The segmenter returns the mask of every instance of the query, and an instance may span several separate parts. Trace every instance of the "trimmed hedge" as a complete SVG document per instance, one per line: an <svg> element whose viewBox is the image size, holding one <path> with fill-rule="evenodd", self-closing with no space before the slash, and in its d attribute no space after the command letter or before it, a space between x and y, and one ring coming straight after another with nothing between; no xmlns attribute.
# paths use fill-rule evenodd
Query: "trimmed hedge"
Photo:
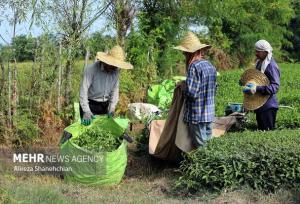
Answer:
<svg viewBox="0 0 300 204"><path fill-rule="evenodd" d="M283 187L289 188L294 187L300 184L300 130L281 130L283 131L257 132L252 132L234 133L227 136L210 140L205 147L200 148L185 156L185 159L181 162L180 171L182 175L177 182L176 186L180 188L186 188L190 190L208 189L217 191L229 188L234 189L243 186L249 186L255 189L260 189L266 192L271 192Z"/></svg>

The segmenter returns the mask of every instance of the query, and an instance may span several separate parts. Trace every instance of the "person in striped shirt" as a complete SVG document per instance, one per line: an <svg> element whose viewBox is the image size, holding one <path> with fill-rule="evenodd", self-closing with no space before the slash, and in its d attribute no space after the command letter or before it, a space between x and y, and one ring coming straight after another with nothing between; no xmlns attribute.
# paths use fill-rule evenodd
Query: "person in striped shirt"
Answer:
<svg viewBox="0 0 300 204"><path fill-rule="evenodd" d="M181 84L181 89L183 90L185 97L185 102L184 121L188 127L188 132L191 137L196 148L204 145L212 136L212 123L215 117L215 104L216 82L217 73L216 69L209 61L204 58L206 51L211 47L210 45L202 44L196 35L192 32L188 32L181 42L179 46L174 47L174 48L182 51L186 58L187 74L186 82Z"/></svg>

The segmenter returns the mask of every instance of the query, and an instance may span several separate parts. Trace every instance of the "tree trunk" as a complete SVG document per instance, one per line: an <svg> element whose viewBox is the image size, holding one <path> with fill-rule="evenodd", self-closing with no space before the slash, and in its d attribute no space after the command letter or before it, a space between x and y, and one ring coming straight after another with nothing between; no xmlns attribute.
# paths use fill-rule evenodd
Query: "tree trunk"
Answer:
<svg viewBox="0 0 300 204"><path fill-rule="evenodd" d="M12 77L12 109L11 116L13 116L17 115L17 102L18 98L17 81L17 62L15 53L14 52L14 57L13 61L14 61ZM13 28L13 39L15 38L16 34L16 29L18 21L18 9L14 10ZM11 96L11 94L8 95Z"/></svg>
<svg viewBox="0 0 300 204"><path fill-rule="evenodd" d="M39 77L40 81L43 81L44 77L44 53L45 49L43 45L42 46L41 55L40 62L39 71L38 69ZM45 91L41 89L44 88L39 85L38 86L38 97L39 95L38 102L38 107L40 107L43 96L42 91Z"/></svg>
<svg viewBox="0 0 300 204"><path fill-rule="evenodd" d="M71 99L70 96L71 98L71 84L72 86L71 79L71 68L72 70L71 65L72 67L71 63L72 63L70 59L68 59L66 63L65 77L66 81L65 84L66 82L65 91L65 105L68 105L70 103Z"/></svg>
<svg viewBox="0 0 300 204"><path fill-rule="evenodd" d="M5 116L4 118L5 114L5 99L4 101L5 93L5 89L4 91L5 85L5 68L3 64L3 62L1 62L1 72L2 76L1 81L0 94L0 98L4 100L1 100L0 103L0 120L1 120L0 122L2 127L4 127L5 121Z"/></svg>
<svg viewBox="0 0 300 204"><path fill-rule="evenodd" d="M124 25L120 24L119 26L118 24L117 31L117 41L118 45L122 47L124 50L125 46L125 38L127 30L125 31L124 32Z"/></svg>
<svg viewBox="0 0 300 204"><path fill-rule="evenodd" d="M62 65L61 61L62 49L62 45L60 41L59 45L59 49L58 64L58 88L57 103L57 111L60 112L61 110L61 86L62 82L61 84L62 78Z"/></svg>
<svg viewBox="0 0 300 204"><path fill-rule="evenodd" d="M66 64L65 77L66 81L65 92L65 106L68 106L70 104L71 100L72 80L72 72L74 61L72 54L73 54L69 47L68 53L68 56Z"/></svg>
<svg viewBox="0 0 300 204"><path fill-rule="evenodd" d="M90 55L90 51L88 46L86 49L85 62L85 66L84 66L85 68L88 64L89 59Z"/></svg>
<svg viewBox="0 0 300 204"><path fill-rule="evenodd" d="M117 42L124 50L125 44L125 42L126 34L129 28L131 27L134 16L135 16L136 10L133 4L134 4L133 1L121 0L115 0L113 1L114 7L113 16L117 33Z"/></svg>
<svg viewBox="0 0 300 204"><path fill-rule="evenodd" d="M16 59L14 59L13 71L12 90L12 116L18 115L17 114L17 109L18 99L18 95L17 78L17 64Z"/></svg>
<svg viewBox="0 0 300 204"><path fill-rule="evenodd" d="M42 46L41 55L40 64L39 71L40 79L43 79L44 77L44 55L45 49L43 45Z"/></svg>
<svg viewBox="0 0 300 204"><path fill-rule="evenodd" d="M11 88L12 84L11 73L10 65L8 62L8 104L7 102L8 106L7 108L8 124L8 128L11 129L12 125L12 120L11 105Z"/></svg>
<svg viewBox="0 0 300 204"><path fill-rule="evenodd" d="M2 62L1 63L0 67L1 66L2 77L1 81L0 94L2 97L5 83L5 68Z"/></svg>
<svg viewBox="0 0 300 204"><path fill-rule="evenodd" d="M31 79L30 94L29 105L30 103L29 110L29 111L32 116L32 111L33 107L35 107L36 102L33 98L36 94L37 93L36 88L37 81L38 81L36 77L38 72L37 65L38 59L38 55L39 41L37 41L36 44L34 56L34 59L31 71Z"/></svg>

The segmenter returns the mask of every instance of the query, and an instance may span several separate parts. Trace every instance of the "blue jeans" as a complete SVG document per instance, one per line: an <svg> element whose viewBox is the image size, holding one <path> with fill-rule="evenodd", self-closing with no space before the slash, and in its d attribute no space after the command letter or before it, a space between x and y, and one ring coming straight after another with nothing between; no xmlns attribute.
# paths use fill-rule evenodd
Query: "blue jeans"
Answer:
<svg viewBox="0 0 300 204"><path fill-rule="evenodd" d="M188 126L188 133L192 139L193 143L193 145L197 148L204 145L204 143L212 138L212 122L202 122L198 124L193 124L189 123Z"/></svg>

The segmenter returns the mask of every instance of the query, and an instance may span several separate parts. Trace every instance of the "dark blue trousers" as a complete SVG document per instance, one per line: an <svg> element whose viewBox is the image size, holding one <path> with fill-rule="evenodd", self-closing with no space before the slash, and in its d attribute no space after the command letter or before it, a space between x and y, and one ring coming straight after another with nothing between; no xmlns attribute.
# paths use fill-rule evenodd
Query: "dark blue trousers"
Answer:
<svg viewBox="0 0 300 204"><path fill-rule="evenodd" d="M274 108L261 112L257 112L256 114L256 118L259 131L260 130L274 130L275 128L276 117L277 111L279 109L275 109Z"/></svg>

